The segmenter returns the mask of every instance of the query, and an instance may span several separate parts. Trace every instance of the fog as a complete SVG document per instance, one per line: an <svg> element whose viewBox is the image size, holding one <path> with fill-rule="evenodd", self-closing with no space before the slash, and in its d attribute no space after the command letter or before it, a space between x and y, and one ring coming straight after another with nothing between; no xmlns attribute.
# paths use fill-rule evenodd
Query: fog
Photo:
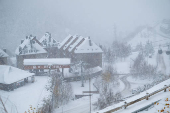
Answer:
<svg viewBox="0 0 170 113"><path fill-rule="evenodd" d="M61 41L69 34L78 34L84 36L82 37L90 36L94 42L104 44L106 45L111 43L114 39L114 26L118 27L117 28L117 34L120 39L124 38L127 34L134 30L137 26L144 25L155 25L165 18L170 18L170 0L0 0L0 48L5 47L13 52L20 43L20 40L31 34L35 36L39 39L43 36L46 31L50 32L55 40Z"/></svg>

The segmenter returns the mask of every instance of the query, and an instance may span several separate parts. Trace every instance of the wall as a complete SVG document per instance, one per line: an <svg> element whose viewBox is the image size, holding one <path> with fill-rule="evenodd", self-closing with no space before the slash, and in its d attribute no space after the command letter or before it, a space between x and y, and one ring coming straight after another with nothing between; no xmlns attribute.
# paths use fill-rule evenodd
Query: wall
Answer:
<svg viewBox="0 0 170 113"><path fill-rule="evenodd" d="M91 67L95 67L98 66L102 67L102 53L78 53L73 56L72 57L73 62L76 61L74 62L82 60L87 63L91 65Z"/></svg>
<svg viewBox="0 0 170 113"><path fill-rule="evenodd" d="M38 53L40 54L36 54L22 55L18 55L16 56L17 62L17 68L23 69L23 60L26 59L34 59L43 58L47 58L47 53Z"/></svg>
<svg viewBox="0 0 170 113"><path fill-rule="evenodd" d="M7 65L7 57L0 57L0 65Z"/></svg>

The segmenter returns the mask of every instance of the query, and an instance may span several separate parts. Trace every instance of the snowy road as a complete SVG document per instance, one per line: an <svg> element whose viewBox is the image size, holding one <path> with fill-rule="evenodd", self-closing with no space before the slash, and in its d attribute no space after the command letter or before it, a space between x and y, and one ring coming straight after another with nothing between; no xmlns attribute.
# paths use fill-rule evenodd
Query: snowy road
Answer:
<svg viewBox="0 0 170 113"><path fill-rule="evenodd" d="M54 113L90 113L90 112L89 97L83 97L85 98L81 98L77 100L71 102L66 105L63 106L63 108L61 107L55 110ZM93 95L92 98L92 104L97 101L97 99L95 95ZM93 107L91 104L92 109L91 107L92 111L93 111Z"/></svg>
<svg viewBox="0 0 170 113"><path fill-rule="evenodd" d="M120 80L124 83L125 87L124 88L122 92L121 90L121 92L123 96L129 94L130 92L130 90L131 86L129 81L127 81L127 77L129 77L129 75L127 75L120 78Z"/></svg>
<svg viewBox="0 0 170 113"><path fill-rule="evenodd" d="M89 111L90 107L89 109L89 97L83 97L85 98L81 98L77 100L71 102L66 105L62 106L64 107L62 109L62 107L59 108L54 111L54 113L89 113L90 109ZM120 79L123 83L124 84L123 87L125 87L121 89L122 94L124 95L122 96L128 96L126 95L130 93L130 89L131 87L130 82L127 80L128 79L126 78L130 76L127 74L123 74L122 78L121 76ZM96 95L93 95L92 98L92 104L97 101L97 99ZM63 111L61 110L63 109Z"/></svg>

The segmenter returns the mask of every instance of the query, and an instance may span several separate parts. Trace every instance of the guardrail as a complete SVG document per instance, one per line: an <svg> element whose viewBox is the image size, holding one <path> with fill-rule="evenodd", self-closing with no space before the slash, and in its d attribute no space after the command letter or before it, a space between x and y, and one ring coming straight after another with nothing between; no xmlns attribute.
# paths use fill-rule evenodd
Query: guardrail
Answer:
<svg viewBox="0 0 170 113"><path fill-rule="evenodd" d="M161 100L156 101L148 105L137 110L131 113L137 113L141 111L145 111L144 110L148 109L156 103L160 101Z"/></svg>
<svg viewBox="0 0 170 113"><path fill-rule="evenodd" d="M170 85L169 86L165 85L164 87L149 94L150 93L146 93L146 95L137 99L132 101L128 103L125 102L124 105L118 107L108 111L104 112L105 113L111 113L119 110L123 108L125 109L129 106L136 103L145 99L148 100L149 98L150 97L162 91L166 92L166 91L168 87L169 89ZM97 111L97 113L98 113L98 112Z"/></svg>

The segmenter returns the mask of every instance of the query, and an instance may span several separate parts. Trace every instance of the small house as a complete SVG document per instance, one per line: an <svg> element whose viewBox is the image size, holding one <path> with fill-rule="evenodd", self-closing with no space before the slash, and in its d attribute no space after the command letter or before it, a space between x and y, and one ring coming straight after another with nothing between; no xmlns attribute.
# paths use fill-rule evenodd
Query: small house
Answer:
<svg viewBox="0 0 170 113"><path fill-rule="evenodd" d="M0 65L0 89L3 90L9 91L10 90L14 90L14 89L24 85L24 84L28 82L28 77L33 77L34 75L34 73L30 73L26 71L10 66L4 65Z"/></svg>

